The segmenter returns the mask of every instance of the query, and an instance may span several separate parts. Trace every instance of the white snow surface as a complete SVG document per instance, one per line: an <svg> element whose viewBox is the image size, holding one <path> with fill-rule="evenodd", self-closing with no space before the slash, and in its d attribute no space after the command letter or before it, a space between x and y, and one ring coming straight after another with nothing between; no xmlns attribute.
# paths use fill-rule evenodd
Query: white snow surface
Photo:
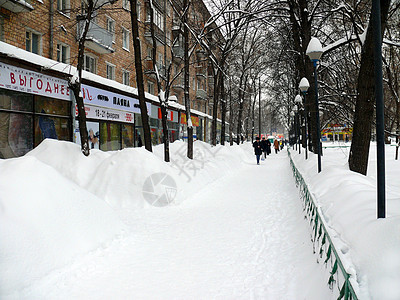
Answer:
<svg viewBox="0 0 400 300"><path fill-rule="evenodd" d="M310 238L311 229L302 209L302 203L292 175L286 150L272 154L257 166L250 142L233 146L212 146L199 141L195 142L194 160L186 159L186 144L181 141L170 144L171 163L163 162L163 145L156 146L153 153L137 148L108 152L93 149L89 157L83 156L77 144L47 139L24 157L0 160L0 299L334 299L338 296L327 287L329 269L317 261ZM344 254L344 264L355 271L358 281L360 299L400 299L400 239L399 162L394 160L394 147L387 146L387 219L376 219L375 145L371 149L368 177L348 171L347 163L348 148L324 148L323 172L318 175L315 156L310 153L307 162L303 155L291 149L291 156L306 180L327 221L335 243ZM152 196L168 194L169 205L158 207L149 197L149 185L154 188Z"/></svg>

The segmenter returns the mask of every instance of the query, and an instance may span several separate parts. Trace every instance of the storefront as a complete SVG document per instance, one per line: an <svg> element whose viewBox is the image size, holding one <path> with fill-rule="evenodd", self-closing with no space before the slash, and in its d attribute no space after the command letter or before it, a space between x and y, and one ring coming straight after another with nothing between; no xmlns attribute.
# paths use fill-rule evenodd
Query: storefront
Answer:
<svg viewBox="0 0 400 300"><path fill-rule="evenodd" d="M187 134L187 120L186 113L182 112L181 111L180 118L180 137L183 139L187 139L188 135ZM197 134L199 129L199 117L192 115L191 114L191 118L193 129L193 138L196 139L198 138Z"/></svg>
<svg viewBox="0 0 400 300"><path fill-rule="evenodd" d="M104 151L119 150L124 148L138 146L138 138L140 137L135 129L135 114L140 114L140 108L138 99L117 93L82 84L82 93L84 101L87 121L87 127L89 139L89 144L92 149L99 149ZM76 120L75 133L75 141L80 144L80 140L79 127ZM148 104L148 112L150 109L150 104ZM74 114L77 116L77 109Z"/></svg>
<svg viewBox="0 0 400 300"><path fill-rule="evenodd" d="M0 62L0 158L10 158L24 155L38 145L43 139L48 138L71 141L72 136L71 98L67 80L61 79L43 74L19 67L14 66Z"/></svg>

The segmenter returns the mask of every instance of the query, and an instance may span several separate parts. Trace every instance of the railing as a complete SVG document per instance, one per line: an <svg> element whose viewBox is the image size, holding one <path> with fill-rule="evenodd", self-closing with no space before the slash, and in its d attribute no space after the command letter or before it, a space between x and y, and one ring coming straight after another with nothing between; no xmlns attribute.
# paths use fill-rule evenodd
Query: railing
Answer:
<svg viewBox="0 0 400 300"><path fill-rule="evenodd" d="M339 295L337 299L353 300L357 300L358 298L354 289L354 286L358 286L355 276L347 272L342 262L340 254L336 249L334 245L327 229L326 222L319 206L317 206L315 201L312 196L305 181L293 161L290 154L290 150L287 150L296 184L299 188L301 197L303 201L303 209L312 229L312 237L314 254L318 249L318 255L320 259L323 259L324 264L331 267L331 269L328 284L332 291L335 285L338 289Z"/></svg>

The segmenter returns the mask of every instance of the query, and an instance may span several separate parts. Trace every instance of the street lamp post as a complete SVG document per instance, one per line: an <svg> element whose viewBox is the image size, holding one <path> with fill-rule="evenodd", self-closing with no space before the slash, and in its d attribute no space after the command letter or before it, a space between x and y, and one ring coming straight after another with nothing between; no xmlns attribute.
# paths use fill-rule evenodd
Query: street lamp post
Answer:
<svg viewBox="0 0 400 300"><path fill-rule="evenodd" d="M291 119L295 120L294 118L295 114L294 111L291 111L290 114ZM292 130L293 128L294 135L296 135L295 127L295 123L293 120L292 126ZM294 150L294 145L296 144L295 140L295 136L294 138L293 140L293 134L292 136L292 147Z"/></svg>
<svg viewBox="0 0 400 300"><path fill-rule="evenodd" d="M299 150L299 154L301 154L301 122L301 106L302 100L300 95L296 95L295 100L296 105L298 109L298 118L298 140Z"/></svg>
<svg viewBox="0 0 400 300"><path fill-rule="evenodd" d="M306 53L308 55L314 66L315 88L315 99L316 113L317 137L318 159L318 173L322 172L321 171L321 147L320 134L321 136L320 129L319 105L318 100L318 89L317 66L323 53L322 46L320 42L317 38L313 37L310 41L307 48Z"/></svg>
<svg viewBox="0 0 400 300"><path fill-rule="evenodd" d="M386 218L385 181L385 159L384 126L384 100L382 66L382 48L381 25L381 5L379 0L373 0L372 4L374 36L374 58L375 80L376 111L376 125L377 147L377 218Z"/></svg>
<svg viewBox="0 0 400 300"><path fill-rule="evenodd" d="M306 101L306 95L310 85L309 84L308 79L304 77L300 80L299 87L299 88L303 95L304 99L304 113L305 131L305 137L304 135L305 141L305 159L308 159L307 140L307 119L308 115Z"/></svg>

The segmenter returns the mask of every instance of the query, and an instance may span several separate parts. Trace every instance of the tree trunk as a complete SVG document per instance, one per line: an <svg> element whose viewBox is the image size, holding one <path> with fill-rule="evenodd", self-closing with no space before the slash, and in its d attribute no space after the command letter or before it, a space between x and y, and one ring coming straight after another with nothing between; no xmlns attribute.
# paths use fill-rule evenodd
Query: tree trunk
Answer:
<svg viewBox="0 0 400 300"><path fill-rule="evenodd" d="M225 145L225 129L226 109L227 111L226 102L226 98L224 82L224 78L222 76L221 87L221 111L222 115L221 118L221 138L220 136L221 145Z"/></svg>
<svg viewBox="0 0 400 300"><path fill-rule="evenodd" d="M170 162L169 142L169 135L167 123L167 109L165 105L161 105L160 110L161 108L162 120L163 135L164 151L164 161L166 162Z"/></svg>
<svg viewBox="0 0 400 300"><path fill-rule="evenodd" d="M213 103L213 115L211 133L211 144L215 146L216 145L217 137L217 121L218 107L219 101L218 101L220 85L221 80L223 75L219 68L218 68L217 72L214 76L214 82Z"/></svg>
<svg viewBox="0 0 400 300"><path fill-rule="evenodd" d="M86 38L94 8L93 1L89 1L86 14L86 18L85 26L81 35L78 42L78 64L77 62L78 79L74 82L70 82L70 86L75 96L78 113L78 120L80 133L81 143L81 151L85 156L89 156L90 152L86 120L86 115L83 98L81 91L82 72L84 65L84 60L85 44Z"/></svg>
<svg viewBox="0 0 400 300"><path fill-rule="evenodd" d="M373 29L371 25L371 17L361 55L361 64L358 77L357 96L355 111L353 131L352 141L348 163L350 170L366 175L367 171L372 127L375 101L374 92L374 54ZM390 4L390 0L381 0L381 12L382 38L385 27Z"/></svg>
<svg viewBox="0 0 400 300"><path fill-rule="evenodd" d="M142 67L141 46L139 35L139 28L137 18L137 0L130 0L131 12L131 17L133 40L134 54L135 62L136 78L138 93L141 116L143 129L145 150L152 152L151 136L150 131L149 121L146 103L144 86L143 71Z"/></svg>
<svg viewBox="0 0 400 300"><path fill-rule="evenodd" d="M186 24L188 17L187 19L189 0L184 0L183 5L185 12L183 16L184 31L183 36L184 34L184 92L185 106L187 122L188 145L187 150L187 156L189 159L193 159L193 128L191 118L190 108L189 87L189 31Z"/></svg>
<svg viewBox="0 0 400 300"><path fill-rule="evenodd" d="M230 110L229 117L229 138L230 146L232 146L234 142L233 137L233 108L232 91L230 87L229 92L229 112Z"/></svg>
<svg viewBox="0 0 400 300"><path fill-rule="evenodd" d="M243 81L243 74L240 79L239 88L239 109L238 114L237 133L237 141L236 141L239 146L240 142L240 141L242 133L242 119L244 103L244 98L243 94L244 94L243 90L245 90L247 83L247 77Z"/></svg>

